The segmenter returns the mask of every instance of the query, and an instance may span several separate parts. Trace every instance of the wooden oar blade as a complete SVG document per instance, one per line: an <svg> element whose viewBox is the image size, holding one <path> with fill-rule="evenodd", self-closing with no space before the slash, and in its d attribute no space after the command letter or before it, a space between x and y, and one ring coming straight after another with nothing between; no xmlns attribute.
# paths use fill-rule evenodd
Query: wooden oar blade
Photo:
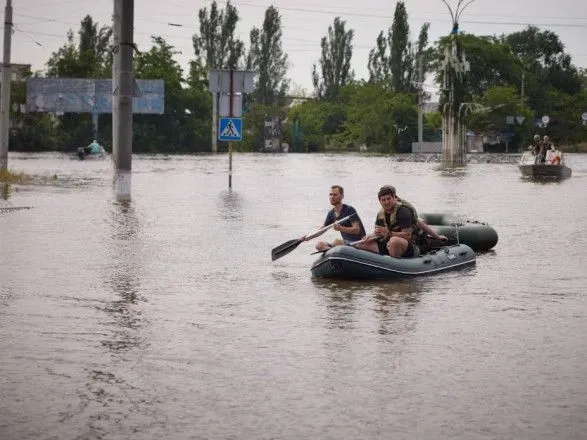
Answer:
<svg viewBox="0 0 587 440"><path fill-rule="evenodd" d="M295 249L303 241L300 239L295 239L284 243L272 249L271 253L272 261L274 261L286 255Z"/></svg>

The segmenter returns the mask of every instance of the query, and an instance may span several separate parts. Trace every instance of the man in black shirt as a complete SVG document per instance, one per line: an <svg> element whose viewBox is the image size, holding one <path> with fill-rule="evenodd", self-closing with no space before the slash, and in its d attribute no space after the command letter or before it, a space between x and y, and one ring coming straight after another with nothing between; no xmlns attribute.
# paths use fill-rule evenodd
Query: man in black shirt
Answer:
<svg viewBox="0 0 587 440"><path fill-rule="evenodd" d="M321 250L325 250L337 245L360 240L366 235L365 229L357 212L352 206L343 203L344 193L343 187L339 185L334 185L330 187L329 200L332 207L327 214L323 227L330 225L338 220L353 215L350 219L334 226L333 229L341 233L342 239L336 239L333 243L329 243L321 241L316 245L316 249ZM308 237L304 236L302 240L306 241Z"/></svg>
<svg viewBox="0 0 587 440"><path fill-rule="evenodd" d="M357 245L358 248L385 255L389 255L393 257L410 257L419 255L419 250L416 244L416 238L415 234L418 227L418 219L416 214L411 206L403 203L397 199L395 188L391 186L384 186L378 191L378 196L382 209L378 214L376 219L374 231L368 238L372 238L372 240L367 240Z"/></svg>

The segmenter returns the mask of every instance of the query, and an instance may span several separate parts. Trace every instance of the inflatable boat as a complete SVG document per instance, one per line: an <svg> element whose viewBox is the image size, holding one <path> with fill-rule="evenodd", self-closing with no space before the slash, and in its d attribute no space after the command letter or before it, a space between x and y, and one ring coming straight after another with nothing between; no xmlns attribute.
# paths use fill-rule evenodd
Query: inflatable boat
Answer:
<svg viewBox="0 0 587 440"><path fill-rule="evenodd" d="M457 244L428 252L418 257L408 258L398 258L357 249L352 246L344 245L336 246L326 251L312 264L311 271L313 276L319 278L364 279L376 279L389 280L429 275L445 271L454 270L476 264L476 255L472 248L464 244Z"/></svg>
<svg viewBox="0 0 587 440"><path fill-rule="evenodd" d="M431 239L430 245L431 249L438 249L446 245L465 244L477 252L485 252L495 247L498 241L498 235L495 229L488 224L474 220L459 221L453 216L448 214L434 213L423 213L418 216L424 220L427 224L439 234L447 237L448 242Z"/></svg>

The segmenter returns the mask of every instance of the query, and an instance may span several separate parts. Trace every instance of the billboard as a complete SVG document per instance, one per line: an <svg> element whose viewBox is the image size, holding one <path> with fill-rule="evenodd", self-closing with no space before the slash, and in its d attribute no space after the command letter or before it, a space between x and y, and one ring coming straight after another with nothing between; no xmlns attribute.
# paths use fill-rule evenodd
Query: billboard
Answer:
<svg viewBox="0 0 587 440"><path fill-rule="evenodd" d="M56 78L28 78L27 83L27 92L26 103L28 112L112 113L112 79ZM159 79L152 80L136 79L137 96L133 97L133 113L154 114L164 114L164 81Z"/></svg>

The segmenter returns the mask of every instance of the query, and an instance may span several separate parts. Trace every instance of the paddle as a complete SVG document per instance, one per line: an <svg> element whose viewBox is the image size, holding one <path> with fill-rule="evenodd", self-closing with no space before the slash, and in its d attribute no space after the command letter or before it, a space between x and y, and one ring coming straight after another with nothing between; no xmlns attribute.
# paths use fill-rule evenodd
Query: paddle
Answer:
<svg viewBox="0 0 587 440"><path fill-rule="evenodd" d="M296 239L290 240L274 248L271 252L272 262L286 255L291 252L296 248L305 240L300 239ZM318 236L322 234L322 233L336 225L348 220L350 218L356 214L352 214L339 220L317 231L312 234L306 236L306 239L309 240Z"/></svg>

